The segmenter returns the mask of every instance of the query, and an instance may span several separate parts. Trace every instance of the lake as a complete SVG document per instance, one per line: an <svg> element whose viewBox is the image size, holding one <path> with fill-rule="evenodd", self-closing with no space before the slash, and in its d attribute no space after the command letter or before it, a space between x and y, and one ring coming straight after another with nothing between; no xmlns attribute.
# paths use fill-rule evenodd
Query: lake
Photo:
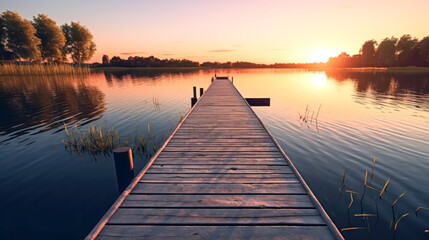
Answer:
<svg viewBox="0 0 429 240"><path fill-rule="evenodd" d="M154 71L115 71L94 73L84 79L69 77L0 77L0 239L82 239L88 234L120 194L112 154L93 154L86 152L81 155L73 151L67 151L60 139L66 138L64 123L85 130L92 124L96 126L106 124L132 139L136 133L147 134L148 126L159 147L174 129L180 119L190 108L193 87L208 89L213 74L234 76L234 84L244 97L271 97L271 107L253 107L256 112L288 155L331 218L347 239L425 239L424 231L429 228L429 210L422 208L415 213L419 207L429 207L429 74L389 73L372 70L341 70L315 71L292 69L219 69L213 70ZM135 154L134 160L136 176L148 160L150 156ZM380 193L390 177L387 186L380 199ZM365 180L370 187L364 187Z"/></svg>

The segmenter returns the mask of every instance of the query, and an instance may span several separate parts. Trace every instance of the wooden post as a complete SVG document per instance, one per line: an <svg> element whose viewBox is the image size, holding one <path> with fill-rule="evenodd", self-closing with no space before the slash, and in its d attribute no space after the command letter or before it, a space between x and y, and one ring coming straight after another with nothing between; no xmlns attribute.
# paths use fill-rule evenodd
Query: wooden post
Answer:
<svg viewBox="0 0 429 240"><path fill-rule="evenodd" d="M233 85L233 75L231 78L232 83Z"/></svg>
<svg viewBox="0 0 429 240"><path fill-rule="evenodd" d="M217 77L215 73L215 78L217 78Z"/></svg>
<svg viewBox="0 0 429 240"><path fill-rule="evenodd" d="M118 189L120 193L126 188L134 177L134 172L133 163L132 152L130 147L120 147L113 150L115 166L116 175L117 179Z"/></svg>
<svg viewBox="0 0 429 240"><path fill-rule="evenodd" d="M196 86L194 86L193 89L193 97L191 99L191 107L193 107L197 101Z"/></svg>
<svg viewBox="0 0 429 240"><path fill-rule="evenodd" d="M204 91L204 89L202 88L200 88L200 97L203 95Z"/></svg>
<svg viewBox="0 0 429 240"><path fill-rule="evenodd" d="M212 83L214 81L214 77L212 77L211 80Z"/></svg>
<svg viewBox="0 0 429 240"><path fill-rule="evenodd" d="M197 98L193 97L191 99L191 107L192 107L196 104L197 100Z"/></svg>

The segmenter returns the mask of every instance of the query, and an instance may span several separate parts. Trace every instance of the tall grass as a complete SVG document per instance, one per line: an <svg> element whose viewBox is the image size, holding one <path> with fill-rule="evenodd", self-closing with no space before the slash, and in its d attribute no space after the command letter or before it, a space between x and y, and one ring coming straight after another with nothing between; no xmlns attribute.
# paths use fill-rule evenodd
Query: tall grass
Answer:
<svg viewBox="0 0 429 240"><path fill-rule="evenodd" d="M88 152L93 154L102 153L111 153L116 148L122 146L131 147L135 151L141 154L145 154L148 153L148 147L149 143L153 143L155 146L155 137L150 135L150 127L148 123L148 131L147 135L143 134L139 134L136 129L134 138L128 137L123 137L112 127L107 124L96 126L93 124L89 125L87 131L75 125L70 128L64 122L64 128L66 135L66 139L59 138L69 152L75 151L82 157L82 152Z"/></svg>
<svg viewBox="0 0 429 240"><path fill-rule="evenodd" d="M0 65L0 75L10 76L31 75L37 75L41 76L46 75L85 75L91 73L91 68L84 66L73 66L69 64L21 64L8 63Z"/></svg>

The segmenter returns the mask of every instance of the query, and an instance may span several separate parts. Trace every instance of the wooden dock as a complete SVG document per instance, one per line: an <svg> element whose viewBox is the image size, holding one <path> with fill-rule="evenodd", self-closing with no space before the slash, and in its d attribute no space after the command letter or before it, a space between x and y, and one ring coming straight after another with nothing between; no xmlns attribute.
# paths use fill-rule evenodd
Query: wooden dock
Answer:
<svg viewBox="0 0 429 240"><path fill-rule="evenodd" d="M162 147L118 199L87 237L87 239L165 239L332 239L344 239L341 235L287 156L229 79L215 79L211 85Z"/></svg>

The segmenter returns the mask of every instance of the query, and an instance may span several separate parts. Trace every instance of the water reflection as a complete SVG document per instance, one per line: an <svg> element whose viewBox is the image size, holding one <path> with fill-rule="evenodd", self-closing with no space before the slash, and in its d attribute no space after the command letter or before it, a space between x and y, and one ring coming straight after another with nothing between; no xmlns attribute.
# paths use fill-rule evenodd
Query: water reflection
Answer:
<svg viewBox="0 0 429 240"><path fill-rule="evenodd" d="M146 70L134 70L130 69L132 70L110 70L104 71L104 74L107 82L110 83L114 80L118 80L120 81L126 78L136 79L141 80L142 77L155 79L162 76L167 74L171 76L187 74L192 73L197 73L201 70L197 69L158 69L154 70L150 69Z"/></svg>
<svg viewBox="0 0 429 240"><path fill-rule="evenodd" d="M406 93L421 94L429 94L429 83L428 85L429 78L428 74L421 74L417 73L413 74L408 73L404 74L380 72L376 71L370 72L364 72L342 71L330 70L332 71L326 71L326 76L340 82L345 81L356 81L355 90L358 92L365 92L372 91L381 94L393 95Z"/></svg>
<svg viewBox="0 0 429 240"><path fill-rule="evenodd" d="M56 128L59 124L80 121L83 123L90 122L101 117L101 116L106 109L104 95L96 86L89 85L84 79L64 77L51 77L42 76L38 77L6 77L0 78L0 112L2 113L0 117L0 135L10 134L9 139L13 138L29 133L33 130L37 130L35 134ZM1 142L7 141L7 138Z"/></svg>
<svg viewBox="0 0 429 240"><path fill-rule="evenodd" d="M357 103L365 104L367 102L359 100L367 98L373 99L381 106L404 107L411 107L416 109L425 111L429 110L429 103L428 98L422 96L429 93L429 78L428 74L414 73L390 73L374 71L370 72L334 71L326 71L327 77L333 79L338 82L345 82L350 81L354 82L355 96L358 98Z"/></svg>

